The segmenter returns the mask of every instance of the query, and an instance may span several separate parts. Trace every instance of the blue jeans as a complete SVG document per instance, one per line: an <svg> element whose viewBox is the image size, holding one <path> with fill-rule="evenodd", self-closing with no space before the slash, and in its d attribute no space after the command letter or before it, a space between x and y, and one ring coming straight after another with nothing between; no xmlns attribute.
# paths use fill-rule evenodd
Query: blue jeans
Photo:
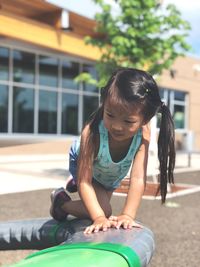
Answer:
<svg viewBox="0 0 200 267"><path fill-rule="evenodd" d="M69 152L69 171L75 181L77 180L77 163L79 150L80 142L79 140L75 140L72 145Z"/></svg>

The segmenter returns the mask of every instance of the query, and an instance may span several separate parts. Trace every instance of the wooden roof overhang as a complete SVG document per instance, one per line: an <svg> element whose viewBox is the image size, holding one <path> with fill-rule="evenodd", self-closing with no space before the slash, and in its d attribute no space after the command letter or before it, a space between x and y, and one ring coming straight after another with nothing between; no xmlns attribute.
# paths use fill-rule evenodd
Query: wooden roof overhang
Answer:
<svg viewBox="0 0 200 267"><path fill-rule="evenodd" d="M96 23L95 21L72 12L68 11L69 21L69 29L64 29L67 31L62 30L61 18L63 9L47 2L43 0L36 0L32 1L22 0L0 0L0 38L9 38L19 40L62 52L69 54L74 55L92 60L98 60L101 54L100 50L90 45L86 45L83 38L88 35L101 38L95 31Z"/></svg>

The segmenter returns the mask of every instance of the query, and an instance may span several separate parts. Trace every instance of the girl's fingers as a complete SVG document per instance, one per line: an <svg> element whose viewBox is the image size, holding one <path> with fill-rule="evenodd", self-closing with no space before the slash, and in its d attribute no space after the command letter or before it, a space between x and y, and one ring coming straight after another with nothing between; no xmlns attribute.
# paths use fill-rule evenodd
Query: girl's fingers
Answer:
<svg viewBox="0 0 200 267"><path fill-rule="evenodd" d="M110 221L110 227L116 227L117 223L117 221Z"/></svg>
<svg viewBox="0 0 200 267"><path fill-rule="evenodd" d="M116 222L108 220L104 225L103 223L102 229L103 231L107 231L108 229L109 228L110 228L116 224Z"/></svg>
<svg viewBox="0 0 200 267"><path fill-rule="evenodd" d="M119 220L119 218L115 216L111 216L107 222L106 223L96 224L94 226L94 224L90 226L85 229L84 234L90 234L94 232L95 233L99 232L100 230L104 231L104 232L108 230L108 228L113 227L117 228L118 230L121 226L122 227L125 229L131 229L133 227L138 228L142 228L144 227L140 224L135 222L136 221L126 220Z"/></svg>
<svg viewBox="0 0 200 267"><path fill-rule="evenodd" d="M109 217L109 220L112 221L117 221L118 219L118 217L117 216L113 216L113 215Z"/></svg>
<svg viewBox="0 0 200 267"><path fill-rule="evenodd" d="M132 225L132 227L140 228L144 228L143 227L142 225L137 223L134 221Z"/></svg>
<svg viewBox="0 0 200 267"><path fill-rule="evenodd" d="M108 230L108 226L103 226L103 229L102 229L104 232Z"/></svg>
<svg viewBox="0 0 200 267"><path fill-rule="evenodd" d="M100 231L100 230L107 231L109 227L110 228L112 225L112 223L104 223L102 224L95 224L94 226L94 224L90 226L85 229L84 234L91 234L92 232L96 233Z"/></svg>
<svg viewBox="0 0 200 267"><path fill-rule="evenodd" d="M122 221L118 221L116 225L116 228L119 229L123 223Z"/></svg>
<svg viewBox="0 0 200 267"><path fill-rule="evenodd" d="M97 232L99 232L99 226L95 226L94 229L95 234Z"/></svg>
<svg viewBox="0 0 200 267"><path fill-rule="evenodd" d="M92 225L88 227L87 227L84 232L84 234L88 234L92 233L95 227L96 226Z"/></svg>
<svg viewBox="0 0 200 267"><path fill-rule="evenodd" d="M138 228L142 228L144 227L140 224L135 222L136 221L126 220L119 220L116 225L115 227L118 229L121 227L123 227L125 229L131 229L133 227Z"/></svg>
<svg viewBox="0 0 200 267"><path fill-rule="evenodd" d="M124 229L127 229L129 225L129 221L124 221L122 224Z"/></svg>

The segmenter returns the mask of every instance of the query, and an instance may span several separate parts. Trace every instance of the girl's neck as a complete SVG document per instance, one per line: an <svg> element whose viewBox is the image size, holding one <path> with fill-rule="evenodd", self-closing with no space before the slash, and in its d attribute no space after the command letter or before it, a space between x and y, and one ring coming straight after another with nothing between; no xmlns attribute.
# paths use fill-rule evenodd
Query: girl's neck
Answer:
<svg viewBox="0 0 200 267"><path fill-rule="evenodd" d="M121 140L123 141L115 140L108 132L109 145L112 145L113 147L117 146L115 147L125 147L130 146L131 143L134 136L129 139Z"/></svg>
<svg viewBox="0 0 200 267"><path fill-rule="evenodd" d="M108 134L109 148L109 150L111 157L114 162L118 162L125 158L129 150L131 143L133 139L133 137L129 139L121 141L116 140L112 138L110 134Z"/></svg>

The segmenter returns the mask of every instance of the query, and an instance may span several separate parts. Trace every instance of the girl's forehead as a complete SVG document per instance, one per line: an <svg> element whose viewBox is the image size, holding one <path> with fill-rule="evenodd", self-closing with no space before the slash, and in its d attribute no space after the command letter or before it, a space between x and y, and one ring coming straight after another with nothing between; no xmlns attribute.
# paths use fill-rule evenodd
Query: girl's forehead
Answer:
<svg viewBox="0 0 200 267"><path fill-rule="evenodd" d="M114 101L110 98L108 97L105 103L105 108L110 111L112 112L116 112L125 114L129 116L137 115L138 116L140 112L140 109L136 104L123 101Z"/></svg>

